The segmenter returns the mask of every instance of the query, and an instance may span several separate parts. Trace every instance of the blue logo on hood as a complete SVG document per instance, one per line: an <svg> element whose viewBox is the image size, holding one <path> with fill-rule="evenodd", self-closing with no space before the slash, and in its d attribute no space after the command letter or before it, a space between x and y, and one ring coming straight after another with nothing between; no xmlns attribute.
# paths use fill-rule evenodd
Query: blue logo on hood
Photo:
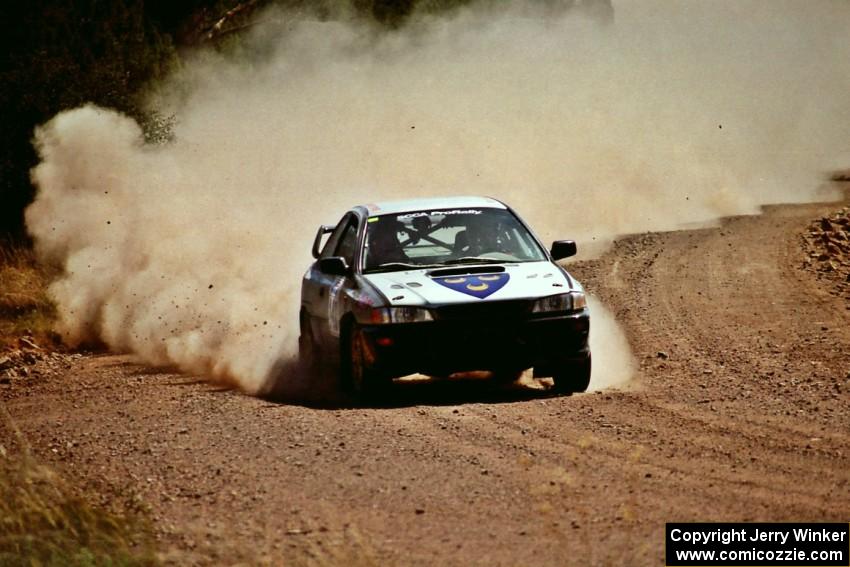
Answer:
<svg viewBox="0 0 850 567"><path fill-rule="evenodd" d="M505 273L497 274L453 276L436 277L432 279L438 283L453 290L472 296L483 299L494 293L503 287L507 283L510 278L509 274Z"/></svg>

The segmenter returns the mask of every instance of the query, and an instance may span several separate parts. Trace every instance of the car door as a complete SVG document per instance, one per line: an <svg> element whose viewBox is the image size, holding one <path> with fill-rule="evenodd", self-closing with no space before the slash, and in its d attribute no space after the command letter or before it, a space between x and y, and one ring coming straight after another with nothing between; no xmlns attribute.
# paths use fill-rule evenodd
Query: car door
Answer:
<svg viewBox="0 0 850 567"><path fill-rule="evenodd" d="M319 331L315 338L326 346L336 342L339 335L339 323L343 314L342 310L341 295L346 285L351 285L353 279L349 276L341 276L324 273L319 267L319 262L316 262L311 269L310 281L315 290L315 295L311 302L312 306L312 315L317 324L315 330ZM349 266L353 267L356 254L359 223L355 214L349 212L340 222L335 229L320 255L319 260L335 256L343 257Z"/></svg>

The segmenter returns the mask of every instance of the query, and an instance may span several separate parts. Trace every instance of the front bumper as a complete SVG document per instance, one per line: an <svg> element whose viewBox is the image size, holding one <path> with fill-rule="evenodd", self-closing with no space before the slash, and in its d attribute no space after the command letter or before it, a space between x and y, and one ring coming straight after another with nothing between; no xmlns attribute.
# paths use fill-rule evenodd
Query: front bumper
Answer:
<svg viewBox="0 0 850 567"><path fill-rule="evenodd" d="M581 311L540 316L527 316L521 319L489 319L467 320L439 319L433 322L390 325L372 325L360 327L366 346L366 363L375 371L386 376L396 377L418 372L431 375L446 375L456 372L476 370L517 370L533 367L550 367L588 356L589 315L586 309Z"/></svg>

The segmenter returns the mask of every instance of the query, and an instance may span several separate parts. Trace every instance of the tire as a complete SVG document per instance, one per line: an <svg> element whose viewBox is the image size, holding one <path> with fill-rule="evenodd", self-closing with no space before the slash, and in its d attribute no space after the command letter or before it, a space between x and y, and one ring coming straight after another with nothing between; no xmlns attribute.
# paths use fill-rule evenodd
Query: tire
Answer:
<svg viewBox="0 0 850 567"><path fill-rule="evenodd" d="M586 357L580 358L565 364L556 369L552 377L554 381L554 390L561 393L572 393L585 392L589 386L591 375L591 355L588 353Z"/></svg>
<svg viewBox="0 0 850 567"><path fill-rule="evenodd" d="M511 369L505 369L493 372L492 380L494 384L501 385L507 385L512 384L518 381L524 372L524 369L519 370Z"/></svg>
<svg viewBox="0 0 850 567"><path fill-rule="evenodd" d="M386 392L391 381L365 366L365 352L366 346L363 337L354 324L350 324L345 327L341 336L341 345L340 368L343 390L349 393L361 401L374 400Z"/></svg>

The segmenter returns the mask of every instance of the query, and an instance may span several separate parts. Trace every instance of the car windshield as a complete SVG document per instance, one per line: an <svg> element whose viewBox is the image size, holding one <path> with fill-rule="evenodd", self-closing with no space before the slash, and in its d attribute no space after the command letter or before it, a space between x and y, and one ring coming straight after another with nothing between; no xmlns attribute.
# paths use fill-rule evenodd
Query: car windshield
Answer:
<svg viewBox="0 0 850 567"><path fill-rule="evenodd" d="M546 259L545 253L529 232L509 210L496 208L468 208L462 209L428 210L370 217L367 224L364 257L364 271L369 272L402 270L470 263L505 263L541 261Z"/></svg>

